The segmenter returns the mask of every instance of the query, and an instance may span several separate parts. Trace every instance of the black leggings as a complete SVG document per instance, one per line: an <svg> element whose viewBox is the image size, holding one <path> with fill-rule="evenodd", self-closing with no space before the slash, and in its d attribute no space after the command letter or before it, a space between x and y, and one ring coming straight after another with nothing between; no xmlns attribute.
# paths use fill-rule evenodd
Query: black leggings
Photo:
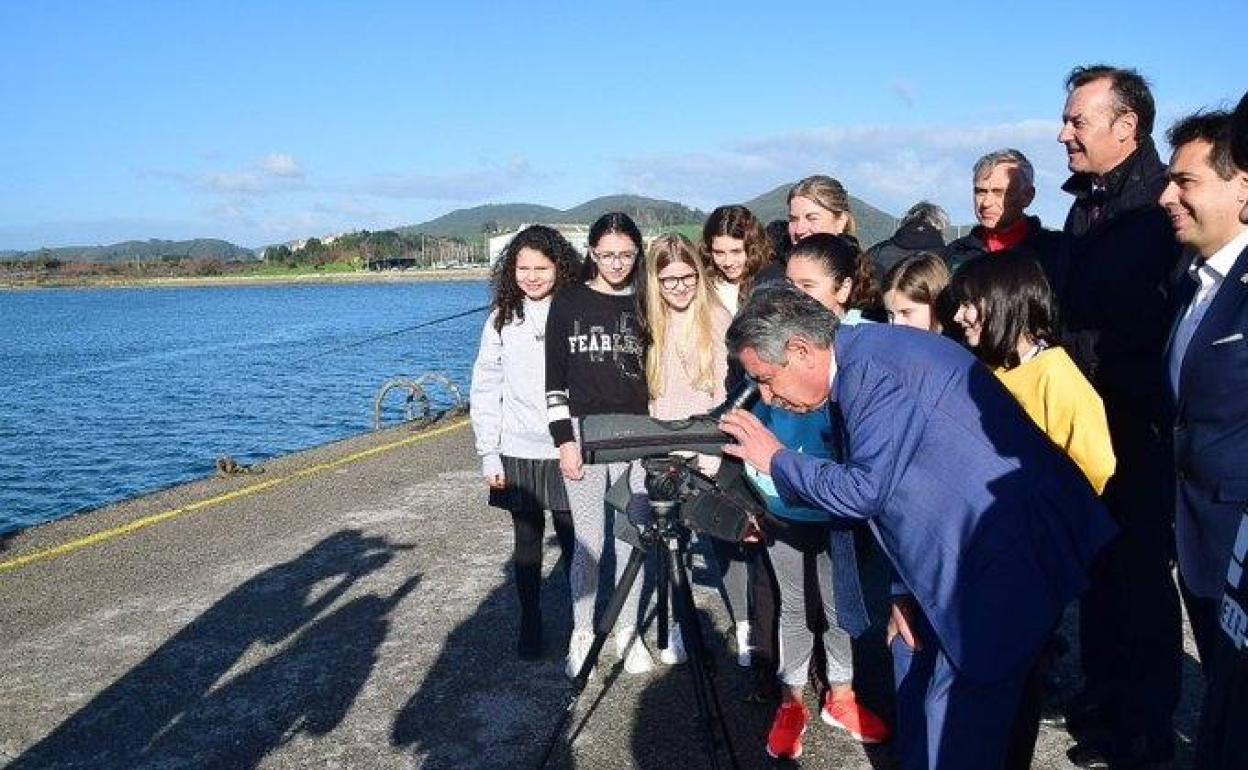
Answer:
<svg viewBox="0 0 1248 770"><path fill-rule="evenodd" d="M540 616L540 589L545 521L545 512L530 510L511 510L514 532L513 567L522 616L536 621ZM560 561L566 571L570 564L575 544L574 530L570 511L552 511L551 516L561 551Z"/></svg>

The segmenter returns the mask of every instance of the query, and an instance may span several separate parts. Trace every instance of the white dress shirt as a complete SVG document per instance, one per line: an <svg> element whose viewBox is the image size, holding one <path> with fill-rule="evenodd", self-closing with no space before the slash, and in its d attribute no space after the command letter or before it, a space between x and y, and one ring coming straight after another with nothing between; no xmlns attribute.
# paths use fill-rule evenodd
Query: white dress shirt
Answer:
<svg viewBox="0 0 1248 770"><path fill-rule="evenodd" d="M1179 383L1183 360L1190 342L1195 332L1239 254L1248 246L1248 228L1244 228L1230 241L1206 260L1194 260L1187 270L1189 274L1199 285L1176 328L1171 342L1168 361L1170 384L1175 395L1179 396Z"/></svg>

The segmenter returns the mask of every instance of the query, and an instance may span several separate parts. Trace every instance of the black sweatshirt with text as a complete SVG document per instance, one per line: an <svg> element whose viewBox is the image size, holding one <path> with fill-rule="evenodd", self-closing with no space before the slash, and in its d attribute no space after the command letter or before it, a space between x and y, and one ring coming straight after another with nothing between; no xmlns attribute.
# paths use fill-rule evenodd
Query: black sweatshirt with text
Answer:
<svg viewBox="0 0 1248 770"><path fill-rule="evenodd" d="M549 428L556 447L574 439L572 418L598 414L648 414L648 393L645 375L645 347L639 329L633 295L605 295L582 284L574 284L558 292L552 300L545 333L546 398Z"/></svg>

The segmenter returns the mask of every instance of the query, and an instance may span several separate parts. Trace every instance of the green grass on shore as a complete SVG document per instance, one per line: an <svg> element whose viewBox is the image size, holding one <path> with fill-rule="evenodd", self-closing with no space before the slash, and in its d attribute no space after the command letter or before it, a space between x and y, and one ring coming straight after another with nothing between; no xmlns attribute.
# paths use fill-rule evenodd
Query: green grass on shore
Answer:
<svg viewBox="0 0 1248 770"><path fill-rule="evenodd" d="M333 274L362 272L361 268L355 264L348 262L334 262L319 266L301 265L286 266L262 262L245 270L229 274L245 277L297 276L302 275Z"/></svg>

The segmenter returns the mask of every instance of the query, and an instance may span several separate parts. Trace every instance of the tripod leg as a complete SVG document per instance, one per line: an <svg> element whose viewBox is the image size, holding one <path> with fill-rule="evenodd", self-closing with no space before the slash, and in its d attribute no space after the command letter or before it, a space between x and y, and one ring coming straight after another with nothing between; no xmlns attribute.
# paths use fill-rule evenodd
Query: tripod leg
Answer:
<svg viewBox="0 0 1248 770"><path fill-rule="evenodd" d="M634 548L619 582L614 589L606 610L595 630L594 640L580 669L574 678L572 691L556 725L549 739L539 762L536 766L539 770L546 766L567 725L586 686L590 675L596 664L608 636L615 624L627 598L646 559L646 549Z"/></svg>
<svg viewBox="0 0 1248 770"><path fill-rule="evenodd" d="M703 723L707 754L713 769L720 767L716 742L715 725L719 725L731 767L740 768L714 682L715 666L713 659L705 644L698 619L685 559L686 541L678 538L669 540L667 557L663 562L670 573L673 603L689 660L688 668L692 674L698 713Z"/></svg>
<svg viewBox="0 0 1248 770"><path fill-rule="evenodd" d="M659 548L656 555L659 563L656 577L655 594L657 602L657 615L658 627L656 636L658 648L663 649L669 646L669 609L670 581L666 565L670 557L668 551L663 548Z"/></svg>

